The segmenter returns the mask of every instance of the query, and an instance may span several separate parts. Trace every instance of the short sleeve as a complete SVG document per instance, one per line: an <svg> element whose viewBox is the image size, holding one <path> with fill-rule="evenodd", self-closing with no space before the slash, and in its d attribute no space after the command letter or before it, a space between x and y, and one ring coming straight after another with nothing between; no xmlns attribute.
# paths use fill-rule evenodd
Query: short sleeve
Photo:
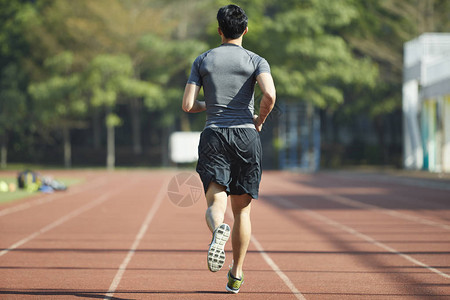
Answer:
<svg viewBox="0 0 450 300"><path fill-rule="evenodd" d="M202 56L198 56L192 65L191 70L191 72L188 80L187 83L192 84L194 84L198 86L202 86L202 79L200 73L200 66L203 59L202 60Z"/></svg>
<svg viewBox="0 0 450 300"><path fill-rule="evenodd" d="M266 59L260 57L260 60L258 61L255 73L255 76L257 76L262 73L271 73L270 67Z"/></svg>

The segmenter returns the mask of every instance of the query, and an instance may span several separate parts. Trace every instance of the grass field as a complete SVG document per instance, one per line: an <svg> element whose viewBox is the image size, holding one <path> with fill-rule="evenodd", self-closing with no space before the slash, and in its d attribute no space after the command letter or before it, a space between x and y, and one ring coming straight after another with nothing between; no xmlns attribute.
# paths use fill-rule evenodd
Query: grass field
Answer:
<svg viewBox="0 0 450 300"><path fill-rule="evenodd" d="M16 186L16 190L13 192L0 192L0 203L6 203L14 201L18 201L25 198L34 195L41 192L29 192L25 190L19 189L17 186L17 178L12 176L0 176L0 182L5 181L8 185L13 182ZM68 187L75 184L81 183L84 180L80 178L73 178L67 177L69 178L57 178L57 180L63 183Z"/></svg>

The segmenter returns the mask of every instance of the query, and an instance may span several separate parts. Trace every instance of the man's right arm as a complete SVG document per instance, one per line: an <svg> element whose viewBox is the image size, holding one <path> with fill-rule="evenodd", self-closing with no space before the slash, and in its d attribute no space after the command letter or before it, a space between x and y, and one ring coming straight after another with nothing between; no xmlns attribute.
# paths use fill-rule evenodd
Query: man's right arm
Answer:
<svg viewBox="0 0 450 300"><path fill-rule="evenodd" d="M182 104L182 108L185 112L194 113L201 112L206 110L206 105L204 101L200 101L196 99L198 96L200 90L200 86L193 84L188 84L190 83L186 84L185 91L183 97Z"/></svg>
<svg viewBox="0 0 450 300"><path fill-rule="evenodd" d="M274 84L273 79L270 73L260 73L256 78L258 84L262 92L263 96L260 105L259 115L255 116L254 120L255 126L258 132L262 130L262 127L267 117L272 110L275 104L276 98L276 92Z"/></svg>

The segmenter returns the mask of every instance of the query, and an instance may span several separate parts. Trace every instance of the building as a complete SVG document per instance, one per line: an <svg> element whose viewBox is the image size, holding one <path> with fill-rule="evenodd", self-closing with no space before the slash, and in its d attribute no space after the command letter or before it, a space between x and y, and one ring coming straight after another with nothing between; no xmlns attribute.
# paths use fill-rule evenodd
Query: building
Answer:
<svg viewBox="0 0 450 300"><path fill-rule="evenodd" d="M403 164L406 169L418 170L422 169L434 172L450 172L450 33L426 33L404 44L403 100L404 150Z"/></svg>

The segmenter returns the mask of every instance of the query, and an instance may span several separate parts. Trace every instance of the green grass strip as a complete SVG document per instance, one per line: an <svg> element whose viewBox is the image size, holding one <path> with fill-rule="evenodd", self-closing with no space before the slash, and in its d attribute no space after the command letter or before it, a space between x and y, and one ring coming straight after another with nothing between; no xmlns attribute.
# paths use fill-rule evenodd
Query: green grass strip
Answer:
<svg viewBox="0 0 450 300"><path fill-rule="evenodd" d="M29 192L25 190L17 188L17 177L0 177L0 182L4 182L8 185L12 183L16 185L16 190L12 192L11 191L5 192L0 191L0 204L9 203L9 202L18 201L26 198L40 193L39 191L35 192ZM80 183L84 180L80 178L59 178L55 180L64 183L67 187Z"/></svg>

